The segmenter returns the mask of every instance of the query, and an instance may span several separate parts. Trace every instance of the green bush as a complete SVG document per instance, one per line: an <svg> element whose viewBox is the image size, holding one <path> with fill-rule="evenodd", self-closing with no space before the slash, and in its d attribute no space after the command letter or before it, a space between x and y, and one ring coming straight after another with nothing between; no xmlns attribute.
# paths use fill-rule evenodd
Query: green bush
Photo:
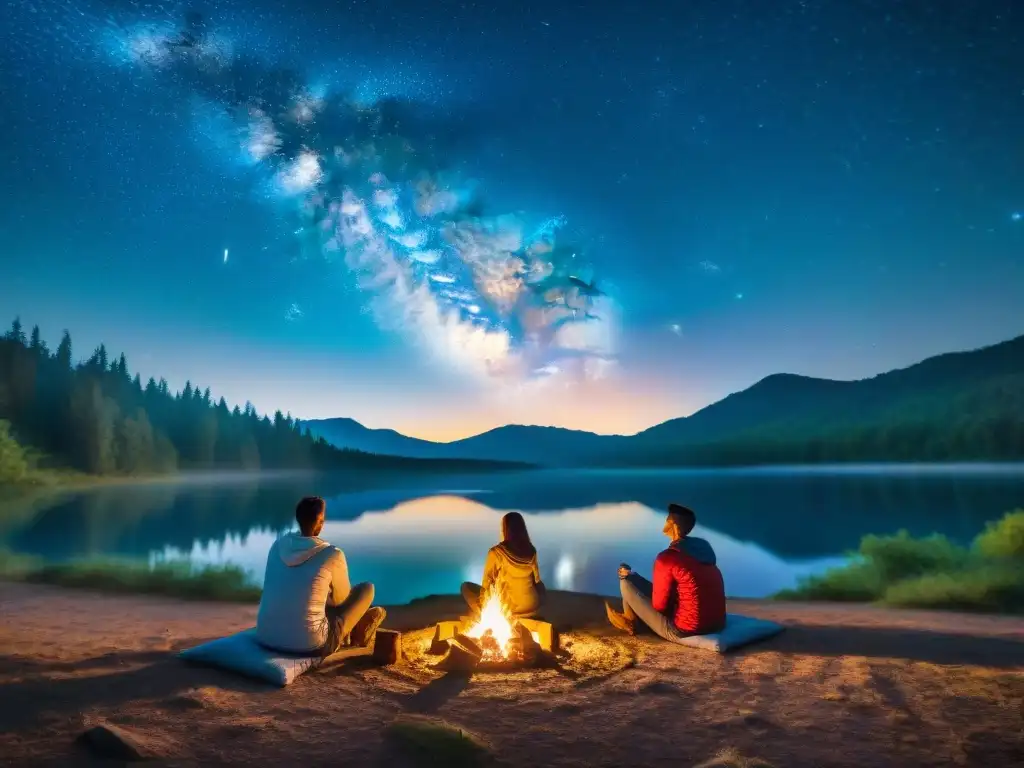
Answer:
<svg viewBox="0 0 1024 768"><path fill-rule="evenodd" d="M1014 613L1024 612L1024 511L1017 510L990 524L978 535L970 548L963 548L938 535L915 539L904 530L893 536L865 536L850 564L802 580L796 589L780 591L774 599L823 600L845 602L875 602L890 606L968 610Z"/></svg>
<svg viewBox="0 0 1024 768"><path fill-rule="evenodd" d="M953 573L933 573L895 583L886 590L881 600L883 604L895 607L931 608L1002 613L1018 613L1024 606L1024 568L994 564L987 564Z"/></svg>
<svg viewBox="0 0 1024 768"><path fill-rule="evenodd" d="M893 536L880 536L868 535L863 538L859 550L859 555L875 567L881 580L885 584L938 571L946 571L961 568L967 559L966 552L943 536L936 534L920 539L913 538L904 529Z"/></svg>
<svg viewBox="0 0 1024 768"><path fill-rule="evenodd" d="M11 433L9 422L0 419L0 485L8 484L12 485L24 483L30 479L32 468L28 452L15 439Z"/></svg>
<svg viewBox="0 0 1024 768"><path fill-rule="evenodd" d="M1024 510L1019 509L1005 515L1001 520L988 524L985 530L977 536L973 544L974 551L982 557L994 559L1015 559L1024 560Z"/></svg>
<svg viewBox="0 0 1024 768"><path fill-rule="evenodd" d="M880 599L884 591L884 585L878 569L872 562L856 561L846 566L830 569L822 574L805 578L796 589L781 591L775 595L775 599L784 600L813 600L843 602L870 602Z"/></svg>

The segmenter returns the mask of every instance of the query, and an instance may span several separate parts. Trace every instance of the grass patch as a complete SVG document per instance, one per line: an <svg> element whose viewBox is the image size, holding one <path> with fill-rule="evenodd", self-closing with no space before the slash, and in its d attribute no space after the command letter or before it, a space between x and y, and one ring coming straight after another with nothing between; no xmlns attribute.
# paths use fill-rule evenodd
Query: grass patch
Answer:
<svg viewBox="0 0 1024 768"><path fill-rule="evenodd" d="M803 580L797 588L777 593L774 598L786 600L823 600L843 602L873 602L887 606L926 608L1005 613L1024 613L1024 510L1015 510L985 528L968 548L961 547L938 535L915 539L905 531L888 537L865 536L850 564Z"/></svg>
<svg viewBox="0 0 1024 768"><path fill-rule="evenodd" d="M245 571L233 565L194 567L187 562L173 561L157 563L151 566L147 563L135 561L103 560L74 561L66 563L45 563L37 559L0 551L0 577L11 580L117 593L151 594L185 599L233 602L254 602L260 600L261 588L253 583Z"/></svg>
<svg viewBox="0 0 1024 768"><path fill-rule="evenodd" d="M391 723L387 728L386 736L398 749L418 767L472 768L493 764L491 749L483 740L471 733L441 720L418 717L403 717Z"/></svg>

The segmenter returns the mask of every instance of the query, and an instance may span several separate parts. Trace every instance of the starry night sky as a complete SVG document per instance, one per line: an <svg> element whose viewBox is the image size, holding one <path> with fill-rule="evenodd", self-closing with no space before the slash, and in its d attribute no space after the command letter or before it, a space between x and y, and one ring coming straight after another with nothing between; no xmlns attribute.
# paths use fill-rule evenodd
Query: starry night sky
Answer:
<svg viewBox="0 0 1024 768"><path fill-rule="evenodd" d="M1013 0L906 2L895 0L700 0L670 3L483 3L418 0L363 2L242 0L204 4L5 0L0 47L0 309L42 329L51 344L68 327L81 357L103 340L145 376L165 376L175 388L189 379L230 400L308 418L343 416L433 439L452 439L512 421L627 433L694 410L776 371L843 379L865 377L939 353L997 342L1024 333L1024 7ZM398 259L402 290L381 283L379 262L360 271L325 244L327 212L296 224L296 213L320 199L318 186L284 191L306 153L325 175L333 139L323 128L326 151L280 148L275 156L239 160L255 125L249 92L289 70L314 94L343 91L366 109L387 97L402 102L410 142L426 136L449 188L484 200L487 219L472 219L486 251L458 281L421 253ZM580 278L605 293L569 353L540 312L523 297L512 311L495 298L518 278L483 279L506 228L528 234L563 216L560 240L587 257ZM170 59L163 45L182 36L188 10L200 11L209 59ZM388 178L401 201L412 187Z"/></svg>

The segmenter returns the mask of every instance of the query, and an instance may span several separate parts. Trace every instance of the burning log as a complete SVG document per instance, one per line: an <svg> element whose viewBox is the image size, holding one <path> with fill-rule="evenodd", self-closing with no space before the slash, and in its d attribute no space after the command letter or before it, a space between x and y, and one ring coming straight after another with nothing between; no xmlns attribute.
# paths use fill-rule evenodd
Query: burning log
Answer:
<svg viewBox="0 0 1024 768"><path fill-rule="evenodd" d="M435 628L435 633L431 641L427 652L431 655L444 655L448 650L450 646L448 641L446 638L442 638L442 633L440 625Z"/></svg>
<svg viewBox="0 0 1024 768"><path fill-rule="evenodd" d="M479 645L483 652L484 656L491 658L499 658L504 655L502 646L495 637L492 630L486 629L479 639Z"/></svg>
<svg viewBox="0 0 1024 768"><path fill-rule="evenodd" d="M525 626L522 622L518 622L515 627L517 635L514 641L518 649L520 655L524 663L531 664L535 662L538 656L542 651L542 647L534 638L533 634L529 628Z"/></svg>
<svg viewBox="0 0 1024 768"><path fill-rule="evenodd" d="M551 624L542 620L513 617L504 602L500 592L492 591L485 598L476 616L466 616L457 621L444 621L437 624L427 651L434 655L446 654L438 668L489 671L510 670L525 666L535 666L545 661L551 661L558 650L558 635Z"/></svg>
<svg viewBox="0 0 1024 768"><path fill-rule="evenodd" d="M431 641L427 652L432 655L442 656L448 651L449 645L448 641L454 637L456 633L460 632L465 623L461 621L442 621L437 623L434 635Z"/></svg>
<svg viewBox="0 0 1024 768"><path fill-rule="evenodd" d="M558 653L559 647L559 639L557 631L551 623L537 619L523 618L519 618L519 624L530 631L538 645L545 651L552 653Z"/></svg>
<svg viewBox="0 0 1024 768"><path fill-rule="evenodd" d="M483 655L483 650L473 639L457 633L453 638L447 641L448 649L447 655L438 663L438 668L451 672L456 671L469 672L474 670L480 662Z"/></svg>
<svg viewBox="0 0 1024 768"><path fill-rule="evenodd" d="M482 656L484 651L480 644L474 639L457 631L449 644L457 644L465 648L478 657Z"/></svg>

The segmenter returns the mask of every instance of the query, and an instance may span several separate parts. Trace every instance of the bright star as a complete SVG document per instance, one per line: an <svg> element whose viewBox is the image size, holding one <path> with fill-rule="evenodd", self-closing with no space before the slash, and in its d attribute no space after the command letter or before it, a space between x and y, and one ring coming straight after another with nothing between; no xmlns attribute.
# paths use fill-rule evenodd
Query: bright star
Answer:
<svg viewBox="0 0 1024 768"><path fill-rule="evenodd" d="M1016 211L1011 214L1011 221L1018 222L1024 220L1024 212Z"/></svg>
<svg viewBox="0 0 1024 768"><path fill-rule="evenodd" d="M741 292L735 294L735 298L738 300L742 300L744 298L744 294Z"/></svg>

